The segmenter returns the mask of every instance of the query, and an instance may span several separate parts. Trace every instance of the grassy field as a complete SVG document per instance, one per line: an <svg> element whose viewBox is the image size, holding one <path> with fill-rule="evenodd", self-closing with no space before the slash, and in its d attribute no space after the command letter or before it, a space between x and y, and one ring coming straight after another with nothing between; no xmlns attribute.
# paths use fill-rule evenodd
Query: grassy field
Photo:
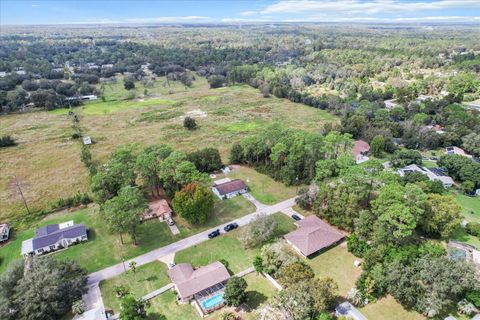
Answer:
<svg viewBox="0 0 480 320"><path fill-rule="evenodd" d="M148 221L140 225L138 229L138 246L131 246L131 240L128 236L124 236L125 244L121 245L119 237L108 232L102 219L98 213L98 207L94 206L68 213L61 213L53 215L42 221L35 227L14 235L14 239L0 249L0 273L4 271L9 262L20 257L21 241L33 237L35 228L44 225L72 220L76 223L84 222L89 231L89 241L53 254L60 259L72 258L76 260L90 272L98 270L120 262L122 258L129 259L207 229L218 224L237 218L255 211L254 206L241 196L232 199L215 202L214 214L207 224L193 227L189 225L177 216L173 217L178 223L181 234L174 236L166 224L155 220Z"/></svg>
<svg viewBox="0 0 480 320"><path fill-rule="evenodd" d="M465 195L460 193L456 193L455 197L457 201L461 206L462 208L462 212L467 220L480 222L480 197L469 197Z"/></svg>
<svg viewBox="0 0 480 320"><path fill-rule="evenodd" d="M346 246L341 244L317 255L312 258L308 259L308 263L313 269L317 277L329 277L335 280L339 287L339 292L343 297L347 294L349 290L355 286L355 282L361 273L361 268L354 267L355 256L348 252Z"/></svg>
<svg viewBox="0 0 480 320"><path fill-rule="evenodd" d="M266 204L274 204L293 197L297 195L297 187L293 186L286 186L280 182L278 182L266 175L259 173L252 168L241 166L234 166L234 170L227 174L223 175L219 175L217 179L225 177L232 179L241 179L248 185L250 193L260 202Z"/></svg>
<svg viewBox="0 0 480 320"><path fill-rule="evenodd" d="M257 89L246 86L235 86L210 90L205 79L198 77L192 87L186 90L180 83L170 82L170 87L163 86L164 79L159 78L152 88L144 88L140 83L136 83L135 99L123 100L131 94L122 88L122 82L112 85L105 85L106 102L94 101L74 110L79 115L82 132L92 137L95 143L91 147L95 162L102 162L112 151L121 146L134 143L140 146L159 143L167 143L178 149L189 151L205 147L218 147L224 160L228 160L230 146L244 137L254 134L261 127L270 122L279 122L288 127L316 131L327 122L338 122L337 118L324 111L273 97L264 99ZM2 206L0 221L8 220L24 212L19 198L13 196L9 183L14 176L24 180L24 194L32 209L44 208L51 201L73 195L77 191L89 191L88 174L80 159L81 142L71 138L73 131L65 109L51 112L42 111L1 116L0 135L11 135L17 140L18 146L0 150L0 202ZM203 112L204 117L197 117L198 129L194 131L185 130L182 125L182 118L194 111ZM148 89L148 96L143 95L144 89Z"/></svg>
<svg viewBox="0 0 480 320"><path fill-rule="evenodd" d="M426 318L420 314L414 311L408 311L403 308L392 296L388 296L383 298L360 309L361 313L365 315L369 320L381 320L385 319L406 320L422 320Z"/></svg>

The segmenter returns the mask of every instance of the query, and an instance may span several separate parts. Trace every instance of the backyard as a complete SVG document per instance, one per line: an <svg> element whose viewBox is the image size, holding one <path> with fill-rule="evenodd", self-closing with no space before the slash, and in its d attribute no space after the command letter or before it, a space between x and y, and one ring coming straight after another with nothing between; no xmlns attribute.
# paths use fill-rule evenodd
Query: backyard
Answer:
<svg viewBox="0 0 480 320"><path fill-rule="evenodd" d="M308 264L312 267L317 277L329 277L336 281L339 287L339 293L345 297L349 290L355 286L355 281L360 276L362 269L354 266L354 262L357 258L352 254L348 252L345 243L341 244L322 252L307 260Z"/></svg>
<svg viewBox="0 0 480 320"><path fill-rule="evenodd" d="M381 320L385 319L406 320L423 320L427 318L418 313L414 311L408 311L403 308L392 296L388 296L383 298L360 309L361 312L370 320Z"/></svg>
<svg viewBox="0 0 480 320"><path fill-rule="evenodd" d="M241 179L248 185L250 193L261 203L271 205L296 196L298 187L294 186L286 186L280 182L274 180L268 176L260 173L252 168L244 166L232 166L233 170L229 174L219 175L216 179L227 177L231 179Z"/></svg>

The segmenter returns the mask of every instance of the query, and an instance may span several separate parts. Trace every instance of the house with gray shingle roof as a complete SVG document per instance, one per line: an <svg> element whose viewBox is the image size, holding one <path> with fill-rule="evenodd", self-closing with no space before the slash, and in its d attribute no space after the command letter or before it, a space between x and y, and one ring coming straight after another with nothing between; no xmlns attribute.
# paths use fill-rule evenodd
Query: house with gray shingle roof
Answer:
<svg viewBox="0 0 480 320"><path fill-rule="evenodd" d="M37 229L35 233L35 237L22 242L21 255L27 255L31 254L34 255L42 254L69 247L71 245L88 240L87 230L84 224L74 224L72 220L64 223L48 225Z"/></svg>

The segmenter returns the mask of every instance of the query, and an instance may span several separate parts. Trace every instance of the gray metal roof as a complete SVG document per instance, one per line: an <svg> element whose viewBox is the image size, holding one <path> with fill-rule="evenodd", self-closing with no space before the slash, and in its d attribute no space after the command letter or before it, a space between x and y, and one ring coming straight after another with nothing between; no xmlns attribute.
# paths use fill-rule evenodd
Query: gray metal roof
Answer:
<svg viewBox="0 0 480 320"><path fill-rule="evenodd" d="M32 239L33 250L35 250L49 246L57 243L63 239L70 239L80 237L88 234L85 226L83 223L60 229L59 230L58 225L49 225L51 226L55 226L58 228L55 230L50 233L46 234L43 233L43 229L40 233L40 237L37 229L37 236ZM50 226L46 226L45 231L47 232L56 228L47 228Z"/></svg>

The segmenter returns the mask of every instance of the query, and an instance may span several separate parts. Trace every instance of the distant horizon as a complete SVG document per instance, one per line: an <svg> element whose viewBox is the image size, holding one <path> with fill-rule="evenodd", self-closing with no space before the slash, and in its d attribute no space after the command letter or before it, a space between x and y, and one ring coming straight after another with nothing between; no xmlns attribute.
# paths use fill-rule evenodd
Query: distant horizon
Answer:
<svg viewBox="0 0 480 320"><path fill-rule="evenodd" d="M375 24L480 24L480 1L475 0L311 0L289 1L285 0L207 1L154 1L106 0L94 1L90 0L76 1L28 0L24 1L2 0L0 4L0 26L45 26L68 25L190 25L217 24L221 25L244 24L261 24L282 23L287 24L310 23Z"/></svg>

